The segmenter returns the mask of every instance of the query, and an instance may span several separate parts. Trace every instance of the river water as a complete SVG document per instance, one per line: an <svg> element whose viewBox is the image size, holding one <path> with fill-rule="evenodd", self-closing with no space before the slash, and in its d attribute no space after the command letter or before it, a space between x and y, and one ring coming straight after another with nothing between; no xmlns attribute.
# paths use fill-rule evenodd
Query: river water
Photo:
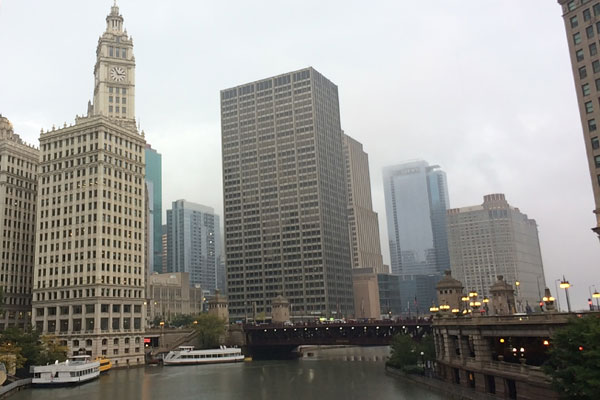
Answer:
<svg viewBox="0 0 600 400"><path fill-rule="evenodd" d="M76 387L56 388L33 388L11 395L10 400L35 400L39 399L66 400L103 400L156 399L195 400L312 399L343 400L358 399L397 400L442 400L441 396L418 386L387 375L384 369L384 361L388 348L336 348L324 350L312 350L299 360L279 361L257 361L229 364L194 366L152 366L137 368L114 370L94 381Z"/></svg>

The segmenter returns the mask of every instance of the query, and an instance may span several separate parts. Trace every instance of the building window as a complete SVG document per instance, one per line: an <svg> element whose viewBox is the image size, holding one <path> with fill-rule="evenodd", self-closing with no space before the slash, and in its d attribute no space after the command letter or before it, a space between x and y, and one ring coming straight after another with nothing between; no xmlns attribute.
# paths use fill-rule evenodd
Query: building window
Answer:
<svg viewBox="0 0 600 400"><path fill-rule="evenodd" d="M113 47L111 46L109 46L109 56L111 56L112 58L113 54Z"/></svg>
<svg viewBox="0 0 600 400"><path fill-rule="evenodd" d="M118 106L115 107L115 112L118 113L120 112L120 107Z"/></svg>
<svg viewBox="0 0 600 400"><path fill-rule="evenodd" d="M593 6L594 15L596 16L600 15L600 3L598 3Z"/></svg>
<svg viewBox="0 0 600 400"><path fill-rule="evenodd" d="M568 3L568 9L569 11L573 11L576 8L575 1L573 0Z"/></svg>
<svg viewBox="0 0 600 400"><path fill-rule="evenodd" d="M125 95L126 93L126 88L122 88L121 93L121 94Z"/></svg>
<svg viewBox="0 0 600 400"><path fill-rule="evenodd" d="M124 96L122 99L121 97L121 102L122 104L126 104L126 99Z"/></svg>
<svg viewBox="0 0 600 400"><path fill-rule="evenodd" d="M587 9L583 11L584 22L585 21L589 21L591 18L591 14L590 9Z"/></svg>
<svg viewBox="0 0 600 400"><path fill-rule="evenodd" d="M573 35L573 40L575 45L579 45L581 42L581 34L578 32Z"/></svg>
<svg viewBox="0 0 600 400"><path fill-rule="evenodd" d="M595 119L592 119L588 120L588 126L589 132L592 132L596 130L597 128Z"/></svg>
<svg viewBox="0 0 600 400"><path fill-rule="evenodd" d="M576 28L578 25L578 19L576 15L570 18L571 28Z"/></svg>
<svg viewBox="0 0 600 400"><path fill-rule="evenodd" d="M592 101L589 101L585 103L586 114L587 112L588 114L593 112L593 105Z"/></svg>
<svg viewBox="0 0 600 400"><path fill-rule="evenodd" d="M113 93L113 87L109 87L109 93Z"/></svg>
<svg viewBox="0 0 600 400"><path fill-rule="evenodd" d="M596 60L592 62L593 72L596 73L600 72L600 61Z"/></svg>
<svg viewBox="0 0 600 400"><path fill-rule="evenodd" d="M580 49L576 51L576 58L578 62L583 61L584 59L584 53L583 49Z"/></svg>
<svg viewBox="0 0 600 400"><path fill-rule="evenodd" d="M582 85L582 90L583 96L586 96L590 95L591 91L590 90L590 85L587 83L586 83ZM112 106L109 106L109 112L110 110L111 112L110 108L112 108Z"/></svg>
<svg viewBox="0 0 600 400"><path fill-rule="evenodd" d="M109 96L109 102L112 103L113 101L113 96Z"/></svg>
<svg viewBox="0 0 600 400"><path fill-rule="evenodd" d="M592 26L588 26L586 29L586 35L589 40L595 36L594 27Z"/></svg>
<svg viewBox="0 0 600 400"><path fill-rule="evenodd" d="M587 73L586 68L585 66L579 68L579 75L580 79L583 79L587 77Z"/></svg>
<svg viewBox="0 0 600 400"><path fill-rule="evenodd" d="M126 113L126 107L122 107L121 109L122 113Z"/></svg>
<svg viewBox="0 0 600 400"><path fill-rule="evenodd" d="M113 110L113 106L109 106L109 112L111 112L112 114Z"/></svg>
<svg viewBox="0 0 600 400"><path fill-rule="evenodd" d="M123 48L121 50L121 56L122 58L126 58L126 50L127 49Z"/></svg>
<svg viewBox="0 0 600 400"><path fill-rule="evenodd" d="M593 149L597 149L600 148L600 141L598 137L596 136L591 139L591 144Z"/></svg>

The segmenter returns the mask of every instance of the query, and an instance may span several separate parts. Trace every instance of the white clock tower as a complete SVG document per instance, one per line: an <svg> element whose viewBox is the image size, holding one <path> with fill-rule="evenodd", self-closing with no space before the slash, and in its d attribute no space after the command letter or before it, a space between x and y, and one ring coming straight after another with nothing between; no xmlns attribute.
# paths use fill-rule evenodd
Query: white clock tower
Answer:
<svg viewBox="0 0 600 400"><path fill-rule="evenodd" d="M133 43L132 39L123 28L123 19L115 2L110 13L106 18L107 25L106 30L99 39L96 52L97 60L94 69L94 96L93 105L90 110L92 115L102 115L135 125L135 59L133 53Z"/></svg>

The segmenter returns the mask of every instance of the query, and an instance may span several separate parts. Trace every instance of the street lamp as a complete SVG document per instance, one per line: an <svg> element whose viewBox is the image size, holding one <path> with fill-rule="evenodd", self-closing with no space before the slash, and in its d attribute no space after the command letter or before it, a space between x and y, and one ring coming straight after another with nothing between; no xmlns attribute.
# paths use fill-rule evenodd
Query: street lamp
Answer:
<svg viewBox="0 0 600 400"><path fill-rule="evenodd" d="M560 279L555 279L555 287L557 295L558 296L556 300L557 300L558 311L561 311L560 300L559 290L558 286L558 282L560 282Z"/></svg>
<svg viewBox="0 0 600 400"><path fill-rule="evenodd" d="M560 283L560 287L561 289L565 289L566 299L567 301L568 311L570 314L571 310L569 295L568 290L571 285L570 284L566 279L564 275L563 274L563 278L561 282Z"/></svg>
<svg viewBox="0 0 600 400"><path fill-rule="evenodd" d="M600 310L600 303L599 305L600 293L596 290L596 286L594 284L594 294L593 292L592 297L596 299L596 302L597 310Z"/></svg>

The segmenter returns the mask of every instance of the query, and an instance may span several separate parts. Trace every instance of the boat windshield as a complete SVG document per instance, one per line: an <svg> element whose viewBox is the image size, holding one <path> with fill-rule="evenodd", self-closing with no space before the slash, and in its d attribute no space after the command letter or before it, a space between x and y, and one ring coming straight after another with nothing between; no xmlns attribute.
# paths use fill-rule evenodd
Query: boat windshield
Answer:
<svg viewBox="0 0 600 400"><path fill-rule="evenodd" d="M73 356L68 359L68 363L75 364L79 364L86 363L91 361L91 357L88 355L80 355L76 356Z"/></svg>

